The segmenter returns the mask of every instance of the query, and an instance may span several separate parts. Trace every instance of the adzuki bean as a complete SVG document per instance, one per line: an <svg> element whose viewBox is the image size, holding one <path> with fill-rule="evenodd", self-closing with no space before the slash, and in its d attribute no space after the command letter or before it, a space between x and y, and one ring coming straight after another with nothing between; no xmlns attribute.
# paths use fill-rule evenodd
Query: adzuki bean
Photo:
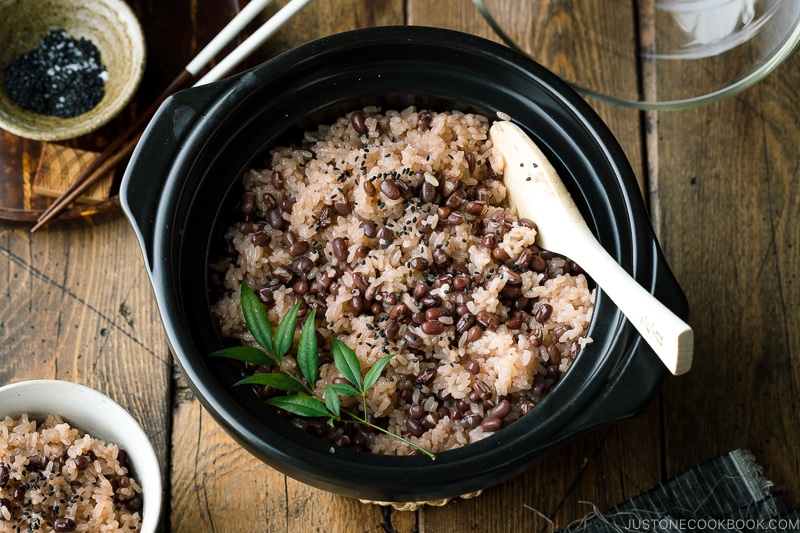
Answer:
<svg viewBox="0 0 800 533"><path fill-rule="evenodd" d="M394 180L392 179L384 179L380 185L380 190L385 196L391 200L398 200L401 196L400 192Z"/></svg>
<svg viewBox="0 0 800 533"><path fill-rule="evenodd" d="M490 417L485 419L481 422L481 427L484 431L489 432L495 432L503 428L503 423L502 419L494 417Z"/></svg>
<svg viewBox="0 0 800 533"><path fill-rule="evenodd" d="M366 119L364 113L360 111L356 111L351 114L350 119L352 125L355 131L359 134L363 134L367 132L368 128L366 124Z"/></svg>
<svg viewBox="0 0 800 533"><path fill-rule="evenodd" d="M553 309L551 305L546 303L541 305L534 315L536 322L543 324L551 317Z"/></svg>
<svg viewBox="0 0 800 533"><path fill-rule="evenodd" d="M428 335L437 335L441 334L444 330L444 324L438 320L427 320L420 325L423 332Z"/></svg>
<svg viewBox="0 0 800 533"><path fill-rule="evenodd" d="M332 249L334 257L338 260L342 262L347 261L348 254L347 245L342 237L335 237L332 242Z"/></svg>

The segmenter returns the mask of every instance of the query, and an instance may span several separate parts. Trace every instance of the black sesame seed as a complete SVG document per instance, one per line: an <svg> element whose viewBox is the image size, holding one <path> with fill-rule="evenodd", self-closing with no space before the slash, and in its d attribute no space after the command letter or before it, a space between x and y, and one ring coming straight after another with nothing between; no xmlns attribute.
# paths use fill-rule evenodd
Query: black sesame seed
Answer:
<svg viewBox="0 0 800 533"><path fill-rule="evenodd" d="M63 30L53 30L45 37L37 48L16 58L4 69L3 84L10 98L22 108L41 114L70 118L83 114L95 107L102 99L105 93L105 81L108 73L101 63L100 53L94 44L85 38L75 39Z"/></svg>

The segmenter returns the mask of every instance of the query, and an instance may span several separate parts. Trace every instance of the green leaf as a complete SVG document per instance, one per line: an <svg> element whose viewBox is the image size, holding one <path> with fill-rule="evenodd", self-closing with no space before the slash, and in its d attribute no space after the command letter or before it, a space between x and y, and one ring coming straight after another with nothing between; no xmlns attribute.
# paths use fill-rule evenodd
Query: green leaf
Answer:
<svg viewBox="0 0 800 533"><path fill-rule="evenodd" d="M360 395L358 391L353 387L349 384L343 383L336 383L327 386L325 390L330 389L340 396L344 396L347 397L352 396L356 396Z"/></svg>
<svg viewBox="0 0 800 533"><path fill-rule="evenodd" d="M241 286L241 305L244 318L247 326L256 341L260 345L269 353L274 355L275 351L273 347L272 328L265 310L258 297L244 281Z"/></svg>
<svg viewBox="0 0 800 533"><path fill-rule="evenodd" d="M340 401L338 395L334 389L332 385L328 385L324 392L324 398L327 409L338 417L340 416Z"/></svg>
<svg viewBox="0 0 800 533"><path fill-rule="evenodd" d="M285 374L273 372L274 373L265 373L255 374L242 379L235 383L235 385L253 384L268 385L277 389L288 391L295 391L299 392L305 390L304 386L296 379Z"/></svg>
<svg viewBox="0 0 800 533"><path fill-rule="evenodd" d="M291 309L283 318L276 329L275 336L275 348L276 356L280 359L287 354L292 345L295 333L297 316L299 309L299 301Z"/></svg>
<svg viewBox="0 0 800 533"><path fill-rule="evenodd" d="M359 393L363 392L360 362L354 351L338 339L334 338L332 342L335 366L344 377L353 384Z"/></svg>
<svg viewBox="0 0 800 533"><path fill-rule="evenodd" d="M303 327L297 353L297 361L302 374L313 389L316 380L319 363L319 358L315 325L315 310L312 310Z"/></svg>
<svg viewBox="0 0 800 533"><path fill-rule="evenodd" d="M368 390L376 383L384 369L393 356L389 355L382 358L377 361L376 362L365 375L363 385L364 391Z"/></svg>
<svg viewBox="0 0 800 533"><path fill-rule="evenodd" d="M298 395L280 396L272 397L264 402L268 404L285 410L299 416L312 417L329 417L330 413L322 402L305 394L296 394Z"/></svg>
<svg viewBox="0 0 800 533"><path fill-rule="evenodd" d="M237 346L223 349L213 352L209 355L212 357L225 357L242 361L255 365L270 365L275 363L266 353L259 349L247 346Z"/></svg>

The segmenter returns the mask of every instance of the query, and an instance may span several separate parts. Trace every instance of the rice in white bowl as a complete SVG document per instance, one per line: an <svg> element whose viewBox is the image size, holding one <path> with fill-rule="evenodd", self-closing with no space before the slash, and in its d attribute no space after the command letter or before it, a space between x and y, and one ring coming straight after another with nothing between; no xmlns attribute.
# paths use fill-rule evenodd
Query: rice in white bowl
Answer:
<svg viewBox="0 0 800 533"><path fill-rule="evenodd" d="M113 443L107 443L73 427L57 416L50 415L40 423L24 414L17 418L7 416L0 421L0 532L7 533L28 531L136 532L141 530L142 506L141 488L130 472L126 453Z"/></svg>
<svg viewBox="0 0 800 533"><path fill-rule="evenodd" d="M518 217L507 201L502 179L503 159L487 138L490 120L474 113L419 111L411 107L401 111L359 110L306 134L298 145L274 148L265 169L252 169L245 174L237 221L225 234L228 254L210 267L221 294L211 308L222 336L253 345L240 309L240 284L244 281L258 293L275 325L299 299L302 310L317 309L317 329L321 337L319 393L340 376L330 356L331 338L335 336L356 351L364 371L385 355L395 354L382 376L368 394L368 409L384 427L435 453L475 442L511 423L534 408L567 370L588 340L585 335L593 313L594 295L578 265L535 246L535 224ZM386 454L413 454L411 446L384 434L342 423L330 431L322 424L294 419L294 424L342 446ZM274 392L257 387L255 392L266 395ZM244 374L258 369L243 367ZM290 357L284 366L295 366Z"/></svg>

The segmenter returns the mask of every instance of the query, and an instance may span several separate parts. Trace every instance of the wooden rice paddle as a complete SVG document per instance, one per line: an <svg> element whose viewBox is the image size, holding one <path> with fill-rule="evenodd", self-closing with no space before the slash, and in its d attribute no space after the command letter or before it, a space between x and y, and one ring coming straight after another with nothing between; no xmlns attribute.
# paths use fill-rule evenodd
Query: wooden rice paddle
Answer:
<svg viewBox="0 0 800 533"><path fill-rule="evenodd" d="M497 122L490 128L489 137L505 158L504 182L508 190L509 200L520 216L534 221L537 226L537 243L543 248L566 256L580 265L609 296L674 375L681 375L690 369L693 355L693 331L687 324L634 280L599 243L588 227L563 183L543 153L521 129L509 122Z"/></svg>

